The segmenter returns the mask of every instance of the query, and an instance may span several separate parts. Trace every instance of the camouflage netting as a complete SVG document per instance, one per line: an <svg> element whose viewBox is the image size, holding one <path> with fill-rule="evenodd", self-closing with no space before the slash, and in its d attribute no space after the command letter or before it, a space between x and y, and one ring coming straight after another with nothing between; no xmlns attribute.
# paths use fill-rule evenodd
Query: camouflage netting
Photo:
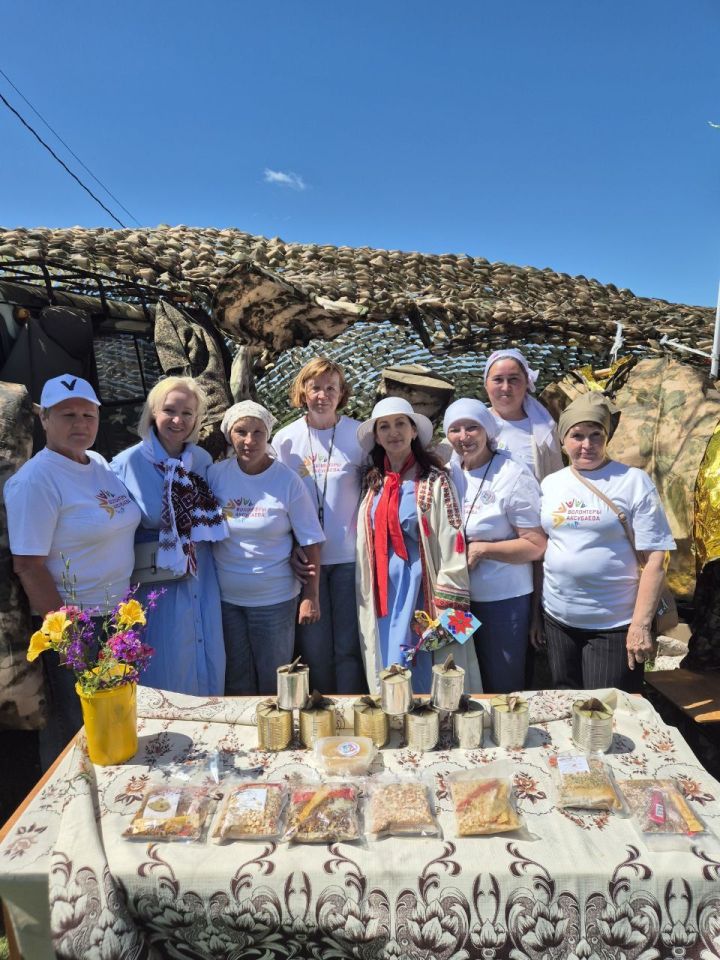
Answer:
<svg viewBox="0 0 720 960"><path fill-rule="evenodd" d="M656 348L663 335L702 350L712 342L713 310L636 297L630 291L545 269L514 266L461 255L428 255L371 249L286 243L229 229L198 229L181 226L140 230L87 229L83 228L0 230L0 263L58 264L107 276L111 283L141 283L188 294L196 304L212 305L214 320L227 335L258 348L261 367L283 350L338 336L357 320L397 323L433 356L479 353L514 343L542 345L564 371L568 346L604 357L614 341L618 322L622 324L626 351Z"/></svg>

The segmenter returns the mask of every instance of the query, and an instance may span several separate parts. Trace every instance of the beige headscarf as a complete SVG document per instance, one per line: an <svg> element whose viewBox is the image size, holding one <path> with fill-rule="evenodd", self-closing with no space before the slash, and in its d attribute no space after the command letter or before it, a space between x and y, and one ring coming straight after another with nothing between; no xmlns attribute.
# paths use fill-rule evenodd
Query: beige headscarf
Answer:
<svg viewBox="0 0 720 960"><path fill-rule="evenodd" d="M221 430L226 439L230 443L230 432L235 422L241 418L252 417L261 421L266 428L269 440L273 429L277 421L273 414L263 406L251 400L243 400L230 407L223 416Z"/></svg>
<svg viewBox="0 0 720 960"><path fill-rule="evenodd" d="M558 432L562 442L571 428L579 423L586 422L596 423L603 427L609 439L615 433L621 413L605 395L598 391L591 391L578 397L570 403L560 415L558 423Z"/></svg>

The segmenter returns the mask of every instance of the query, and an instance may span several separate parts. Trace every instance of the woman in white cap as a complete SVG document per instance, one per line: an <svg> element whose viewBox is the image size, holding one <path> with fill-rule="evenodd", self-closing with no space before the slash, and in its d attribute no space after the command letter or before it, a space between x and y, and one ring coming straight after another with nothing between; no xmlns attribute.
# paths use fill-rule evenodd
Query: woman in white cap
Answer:
<svg viewBox="0 0 720 960"><path fill-rule="evenodd" d="M418 641L410 628L416 611L423 610L433 619L446 609L469 610L469 583L461 516L452 484L436 455L427 449L432 439L432 423L402 398L388 397L375 404L371 417L358 428L358 443L369 453L372 465L366 477L367 493L362 501L358 521L357 562L358 566L357 593L359 623L368 684L372 693L378 690L380 670L390 665L404 662L408 651ZM468 692L482 691L480 673L473 645L469 641L462 645L454 641L434 653L419 651L413 666L413 690L429 693L433 658L442 662L449 652L465 670L465 687Z"/></svg>
<svg viewBox="0 0 720 960"><path fill-rule="evenodd" d="M641 691L645 660L653 655L652 623L664 582L663 567L666 552L676 547L653 481L644 471L612 460L606 450L620 414L604 395L594 391L577 397L561 414L558 428L571 465L545 479L542 484L542 524L549 537L543 567L543 626L536 621L533 632L546 638L554 687L585 690L614 686L632 693ZM641 570L636 550L643 554L644 565Z"/></svg>
<svg viewBox="0 0 720 960"><path fill-rule="evenodd" d="M10 546L15 570L28 597L32 613L41 617L69 602L96 612L100 618L128 592L134 561L133 540L141 513L103 457L91 449L98 432L100 403L90 382L71 375L62 375L46 382L41 393L40 416L47 444L9 479L4 488ZM80 703L75 692L73 670L60 666L57 654L49 650L42 658L48 693L49 721L40 738L41 759L45 768L82 726Z"/></svg>
<svg viewBox="0 0 720 960"><path fill-rule="evenodd" d="M277 688L277 668L292 660L296 622L313 623L320 619L318 576L312 576L302 587L289 562L294 540L302 547L314 569L320 570L320 545L325 539L315 508L302 480L289 468L269 455L269 441L276 418L261 405L247 399L232 406L225 414L220 428L236 455L211 466L207 478L222 507L230 529L229 539L213 545L222 599L222 617L227 662L225 688L226 695L272 694Z"/></svg>
<svg viewBox="0 0 720 960"><path fill-rule="evenodd" d="M484 374L485 386L491 406L491 410L499 429L496 441L497 449L506 452L513 458L528 465L538 481L564 467L555 422L547 409L532 396L539 371L531 369L524 355L518 349L504 349L493 352L487 359Z"/></svg>
<svg viewBox="0 0 720 960"><path fill-rule="evenodd" d="M500 429L488 408L477 399L462 398L450 405L444 415L444 431L454 450L450 466L450 475L463 506L463 520L470 574L471 611L482 623L473 637L486 692L506 693L523 689L525 685L525 663L532 614L533 562L542 559L547 540L540 523L540 487L529 469L496 449L495 442Z"/></svg>
<svg viewBox="0 0 720 960"><path fill-rule="evenodd" d="M207 403L203 388L191 377L169 377L157 382L147 397L137 429L143 440L115 457L111 464L142 511L142 521L136 535L136 565L132 580L141 584L136 597L143 602L151 591L163 591L146 629L146 641L156 652L143 676L143 685L201 697L224 694L225 658L220 610L220 597L211 544L229 534L221 510L205 480L213 458L197 444Z"/></svg>
<svg viewBox="0 0 720 960"><path fill-rule="evenodd" d="M305 409L305 415L275 433L273 443L278 459L301 477L313 502L326 539L322 546L319 590L322 615L317 623L298 624L296 635L296 652L309 667L314 687L322 693L356 694L366 692L366 687L355 605L347 601L355 591L355 550L358 508L361 490L361 471L366 458L357 441L358 421L340 413L351 394L342 367L328 358L321 356L312 359L299 371L290 389L290 406ZM310 571L301 563L297 571L304 581ZM299 547L295 552L301 561L306 558Z"/></svg>

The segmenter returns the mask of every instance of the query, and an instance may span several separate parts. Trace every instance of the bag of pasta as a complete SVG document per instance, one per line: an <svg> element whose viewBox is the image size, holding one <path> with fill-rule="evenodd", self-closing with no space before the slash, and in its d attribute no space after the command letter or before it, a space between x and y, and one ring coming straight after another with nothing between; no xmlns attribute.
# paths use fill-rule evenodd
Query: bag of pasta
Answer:
<svg viewBox="0 0 720 960"><path fill-rule="evenodd" d="M128 828L122 833L125 838L142 840L201 841L208 818L212 802L212 797L207 787L167 785L146 788L140 807Z"/></svg>
<svg viewBox="0 0 720 960"><path fill-rule="evenodd" d="M512 783L506 764L492 764L479 771L469 770L450 775L447 780L454 808L457 836L492 835L524 830L524 823L517 811L514 799ZM525 839L533 839L530 834Z"/></svg>
<svg viewBox="0 0 720 960"><path fill-rule="evenodd" d="M217 843L235 840L278 840L282 835L282 819L287 797L287 789L284 784L269 782L244 782L225 787L225 795L216 815L210 834L210 839Z"/></svg>
<svg viewBox="0 0 720 960"><path fill-rule="evenodd" d="M568 751L549 757L548 761L556 792L556 801L559 808L574 808L592 810L604 810L622 814L627 812L617 788L610 768L602 755Z"/></svg>
<svg viewBox="0 0 720 960"><path fill-rule="evenodd" d="M321 783L304 782L293 785L290 792L286 830L283 840L307 843L326 843L355 841L361 838L362 834L359 813L359 789L356 784L340 780Z"/></svg>
<svg viewBox="0 0 720 960"><path fill-rule="evenodd" d="M410 836L441 837L442 833L434 812L430 792L428 785L415 778L399 777L390 774L374 777L368 781L367 790L368 797L365 810L365 825L367 834L370 839L379 839L385 836Z"/></svg>

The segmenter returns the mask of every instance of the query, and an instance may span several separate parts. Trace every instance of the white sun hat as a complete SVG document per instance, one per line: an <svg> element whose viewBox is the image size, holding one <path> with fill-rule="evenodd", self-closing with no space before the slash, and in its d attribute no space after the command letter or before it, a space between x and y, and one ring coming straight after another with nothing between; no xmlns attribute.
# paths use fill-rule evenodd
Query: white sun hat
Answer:
<svg viewBox="0 0 720 960"><path fill-rule="evenodd" d="M403 415L407 417L413 422L418 434L418 438L423 447L427 447L431 442L433 434L433 425L429 418L414 411L410 403L405 399L398 397L386 397L375 404L369 419L360 424L357 431L358 442L363 450L367 452L371 451L375 443L374 427L377 420L396 415Z"/></svg>

